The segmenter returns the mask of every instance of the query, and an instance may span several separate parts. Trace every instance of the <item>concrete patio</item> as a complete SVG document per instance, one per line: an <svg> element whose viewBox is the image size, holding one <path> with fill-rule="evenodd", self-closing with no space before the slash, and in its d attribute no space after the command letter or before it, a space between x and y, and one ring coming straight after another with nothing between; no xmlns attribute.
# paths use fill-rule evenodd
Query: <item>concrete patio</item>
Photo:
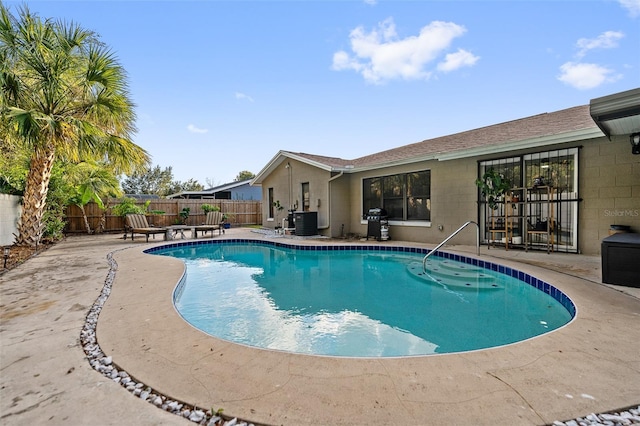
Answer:
<svg viewBox="0 0 640 426"><path fill-rule="evenodd" d="M482 258L511 266L554 284L571 298L578 308L577 318L562 329L527 341L499 348L456 354L405 358L357 359L308 356L249 348L207 336L181 320L171 302L172 292L184 269L180 260L143 254L144 249L164 242L125 241L118 235L72 236L0 277L0 422L5 425L40 424L44 423L72 425L100 424L175 425L192 423L133 396L120 385L96 372L87 362L79 337L88 311L101 291L110 268L106 257L111 252L118 265L112 291L100 315L97 330L99 346L123 370L160 393L205 409L224 409L224 414L260 424L297 425L433 424L488 425L541 425L640 404L640 289L601 285L599 258L580 255L480 249ZM248 229L232 229L215 238L267 238ZM472 255L473 247L447 245L443 250ZM328 241L296 240L294 244L322 244ZM368 244L401 245L397 241Z"/></svg>

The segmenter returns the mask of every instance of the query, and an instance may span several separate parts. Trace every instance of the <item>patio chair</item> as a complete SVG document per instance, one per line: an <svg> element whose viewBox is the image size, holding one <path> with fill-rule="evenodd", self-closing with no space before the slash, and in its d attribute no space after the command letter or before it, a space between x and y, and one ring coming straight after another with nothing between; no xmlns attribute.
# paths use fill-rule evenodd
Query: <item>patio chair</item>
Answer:
<svg viewBox="0 0 640 426"><path fill-rule="evenodd" d="M164 234L164 239L166 239L167 228L149 226L145 214L127 214L125 217L125 230L124 239L127 240L127 233L130 232L132 242L134 239L134 234L142 234L146 236L147 243L151 234L155 240L155 234Z"/></svg>
<svg viewBox="0 0 640 426"><path fill-rule="evenodd" d="M220 236L224 231L224 221L222 212L218 211L211 211L207 213L206 219L204 224L197 226L193 227L194 238L197 238L198 231L202 231L203 235L210 231L212 232L212 238L213 236L213 231L218 230Z"/></svg>

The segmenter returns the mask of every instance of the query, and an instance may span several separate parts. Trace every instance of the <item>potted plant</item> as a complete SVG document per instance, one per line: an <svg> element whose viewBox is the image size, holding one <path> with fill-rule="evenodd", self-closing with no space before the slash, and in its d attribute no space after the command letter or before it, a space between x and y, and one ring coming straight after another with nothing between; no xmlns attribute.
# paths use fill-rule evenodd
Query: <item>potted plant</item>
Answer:
<svg viewBox="0 0 640 426"><path fill-rule="evenodd" d="M224 213L222 217L223 221L223 225L225 229L230 229L231 225L231 223L227 221L235 216L231 213Z"/></svg>
<svg viewBox="0 0 640 426"><path fill-rule="evenodd" d="M522 244L522 237L520 229L516 228L514 228L512 232L512 244Z"/></svg>
<svg viewBox="0 0 640 426"><path fill-rule="evenodd" d="M179 213L179 215L178 224L182 225L186 225L190 212L190 208L188 207L184 207Z"/></svg>
<svg viewBox="0 0 640 426"><path fill-rule="evenodd" d="M482 194L486 199L489 206L492 210L496 210L498 208L498 204L497 204L504 195L506 191L510 189L511 185L510 181L501 174L496 172L493 168L489 168L482 176L481 178L476 180L475 182Z"/></svg>

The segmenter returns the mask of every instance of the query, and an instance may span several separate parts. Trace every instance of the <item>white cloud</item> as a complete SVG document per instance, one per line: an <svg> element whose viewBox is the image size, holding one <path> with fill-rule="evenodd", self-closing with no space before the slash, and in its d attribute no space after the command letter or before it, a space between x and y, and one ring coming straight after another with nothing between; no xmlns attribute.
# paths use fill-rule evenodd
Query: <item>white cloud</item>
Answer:
<svg viewBox="0 0 640 426"><path fill-rule="evenodd" d="M254 102L254 99L250 96L243 93L237 92L235 94L235 98L239 100L247 100L251 102Z"/></svg>
<svg viewBox="0 0 640 426"><path fill-rule="evenodd" d="M350 32L350 40L352 55L344 51L339 51L334 54L333 59L332 70L352 70L362 74L366 81L373 83L380 83L395 79L413 80L420 79L428 79L432 73L426 66L440 56L450 45L455 38L463 35L466 31L465 27L449 22L435 21L422 28L418 36L410 36L403 39L399 38L392 18L387 18L368 34L361 25ZM460 50L450 59L446 59L443 66L445 71L451 71L455 65L453 61L458 60L458 66L468 66L473 64L477 59L470 54L466 55L460 52L467 52Z"/></svg>
<svg viewBox="0 0 640 426"><path fill-rule="evenodd" d="M620 78L620 76L613 76L613 70L601 66L596 64L584 63L567 62L560 67L561 75L557 78L566 84L581 90L591 89L597 87L606 82L612 82Z"/></svg>
<svg viewBox="0 0 640 426"><path fill-rule="evenodd" d="M589 50L596 49L607 49L614 48L618 46L618 41L625 36L622 32L612 31L606 31L594 39L582 38L577 41L577 47L580 49L578 53L578 57L583 57Z"/></svg>
<svg viewBox="0 0 640 426"><path fill-rule="evenodd" d="M208 132L208 129L202 129L198 128L194 125L193 124L189 124L187 127L187 130L192 133L202 134Z"/></svg>
<svg viewBox="0 0 640 426"><path fill-rule="evenodd" d="M363 0L365 4L370 5L375 5L377 4L377 0Z"/></svg>
<svg viewBox="0 0 640 426"><path fill-rule="evenodd" d="M467 66L472 66L478 61L479 57L474 55L467 51L460 48L457 52L448 54L445 56L445 60L439 63L437 67L438 71L447 72L459 69L459 68Z"/></svg>
<svg viewBox="0 0 640 426"><path fill-rule="evenodd" d="M631 17L636 17L640 16L640 0L618 0L620 4L623 8L627 9Z"/></svg>
<svg viewBox="0 0 640 426"><path fill-rule="evenodd" d="M619 74L614 74L614 70L595 63L574 62L570 61L563 64L560 68L561 74L557 77L562 82L580 90L585 90L597 87L604 83L617 81L623 76ZM624 33L617 31L607 31L594 38L580 38L576 43L578 50L576 57L580 60L590 51L596 49L612 49L618 47L618 41L624 37Z"/></svg>

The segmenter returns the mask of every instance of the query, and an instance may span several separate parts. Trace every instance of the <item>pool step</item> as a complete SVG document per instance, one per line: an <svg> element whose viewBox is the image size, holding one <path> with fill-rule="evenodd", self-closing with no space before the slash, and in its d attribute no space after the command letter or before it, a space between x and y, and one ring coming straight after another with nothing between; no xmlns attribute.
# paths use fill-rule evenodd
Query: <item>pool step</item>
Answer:
<svg viewBox="0 0 640 426"><path fill-rule="evenodd" d="M426 265L427 271L441 273L448 276L458 276L466 278L472 276L476 276L480 279L485 279L489 280L494 278L491 276L486 274L486 270L481 267L463 263L450 261L451 260L440 260L436 261L432 259L427 259Z"/></svg>
<svg viewBox="0 0 640 426"><path fill-rule="evenodd" d="M407 271L415 277L421 280L433 283L444 285L449 288L480 290L485 290L504 289L503 285L494 277L486 273L487 271L481 267L444 260L434 261L427 258L426 267L426 272L423 272L423 266L422 262L411 262L407 267Z"/></svg>

